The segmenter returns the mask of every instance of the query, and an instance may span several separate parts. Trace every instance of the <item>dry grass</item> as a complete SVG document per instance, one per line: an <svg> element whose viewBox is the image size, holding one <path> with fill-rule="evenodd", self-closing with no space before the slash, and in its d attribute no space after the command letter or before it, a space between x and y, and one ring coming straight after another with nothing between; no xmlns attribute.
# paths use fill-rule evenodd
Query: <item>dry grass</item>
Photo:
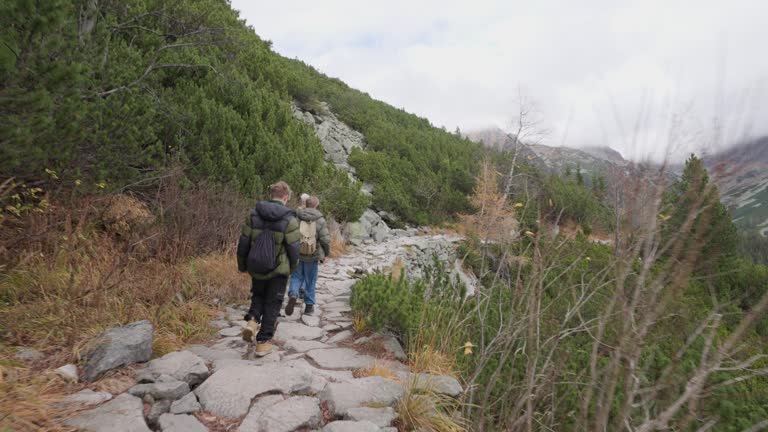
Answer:
<svg viewBox="0 0 768 432"><path fill-rule="evenodd" d="M424 344L420 349L409 351L409 365L411 369L416 372L422 372L440 375L458 376L455 358L442 352L430 345Z"/></svg>
<svg viewBox="0 0 768 432"><path fill-rule="evenodd" d="M439 432L463 432L468 430L466 421L459 415L458 404L455 399L428 390L418 389L412 385L406 385L404 394L395 407L398 417L397 421L398 429L406 431L421 430Z"/></svg>
<svg viewBox="0 0 768 432"><path fill-rule="evenodd" d="M215 331L208 323L216 313L213 298L231 299L242 287L235 289L231 278L222 278L221 284L216 283L215 263L234 260L230 256L205 258L181 265L155 263L131 264L120 275L120 282L113 287L94 291L88 291L108 270L97 262L72 273L59 266L50 267L32 260L24 269L18 269L0 282L0 295L14 298L16 302L0 306L0 324L9 343L35 347L46 354L46 359L27 368L10 361L0 363L4 371L4 379L0 380L0 431L37 431L60 430L54 419L63 413L54 402L64 395L79 390L50 375L50 370L65 363L79 360L88 340L106 328L141 319L148 319L155 325L154 355L159 356L193 342L204 341L214 336ZM93 389L119 393L133 385L132 379L119 371L94 383ZM176 294L184 291L192 298L179 302ZM5 357L10 360L13 349L9 348ZM200 267L211 267L211 272L203 272Z"/></svg>
<svg viewBox="0 0 768 432"><path fill-rule="evenodd" d="M386 363L379 360L375 360L369 367L360 369L356 371L355 376L359 378L359 377L363 377L378 376L394 380L398 380L396 373Z"/></svg>
<svg viewBox="0 0 768 432"><path fill-rule="evenodd" d="M386 270L390 275L393 281L395 282L399 281L402 276L403 276L403 272L405 268L405 262L399 257L394 260L391 267Z"/></svg>
<svg viewBox="0 0 768 432"><path fill-rule="evenodd" d="M50 265L43 259L33 260L14 270L0 281L0 296L11 301L0 307L0 324L7 332L5 339L12 344L38 347L50 352L73 346L71 353L75 358L83 343L107 327L147 318L155 324L157 331L155 343L159 352L167 352L189 342L203 340L213 335L213 330L207 325L219 300L225 302L246 297L248 282L229 267L229 272L223 269L225 263L231 264L235 259L230 256L213 256L177 265L154 262L125 262L105 248L98 248L93 256L81 256L77 265L66 265L71 259L65 257Z"/></svg>
<svg viewBox="0 0 768 432"><path fill-rule="evenodd" d="M43 374L28 368L20 366L12 366L6 351L5 355L0 352L0 363L5 364L3 368L6 374L4 381L0 383L0 431L26 432L31 431L61 431L73 429L64 429L57 425L53 419L66 415L69 411L55 404L66 394L75 391L79 388L75 385L65 384L49 374Z"/></svg>
<svg viewBox="0 0 768 432"><path fill-rule="evenodd" d="M349 249L347 245L344 237L341 230L341 226L333 220L328 221L328 226L330 233L331 238L330 247L330 251L329 258L338 258L346 254Z"/></svg>
<svg viewBox="0 0 768 432"><path fill-rule="evenodd" d="M0 369L0 431L35 431L62 430L54 422L60 411L55 405L57 398L83 388L64 383L51 373L51 369L80 359L89 340L107 328L143 319L149 319L155 327L154 354L158 356L191 343L204 341L214 336L215 330L207 324L216 314L218 306L247 298L249 278L237 272L232 248L245 206L223 205L237 200L231 197L219 198L215 191L199 189L187 194L174 190L161 192L156 225L128 223L121 226L118 234L108 228L125 220L119 217L127 213L145 221L150 217L136 199L84 198L66 205L52 206L49 212L34 212L14 222L14 229L0 229L0 250L14 251L0 256ZM114 393L123 391L132 384L127 369L110 374L91 386ZM45 360L25 364L12 360L16 345L36 348L45 354ZM112 213L104 209L117 201L121 206L111 206Z"/></svg>
<svg viewBox="0 0 768 432"><path fill-rule="evenodd" d="M359 314L355 314L353 318L353 329L356 333L362 335L371 332L367 325L365 318Z"/></svg>

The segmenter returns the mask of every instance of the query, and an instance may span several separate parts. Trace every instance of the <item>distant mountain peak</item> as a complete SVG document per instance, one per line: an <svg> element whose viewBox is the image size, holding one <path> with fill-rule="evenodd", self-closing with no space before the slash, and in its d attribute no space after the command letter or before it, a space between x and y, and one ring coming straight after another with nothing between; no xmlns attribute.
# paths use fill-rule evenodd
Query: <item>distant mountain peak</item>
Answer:
<svg viewBox="0 0 768 432"><path fill-rule="evenodd" d="M589 146L585 147L576 148L595 157L600 158L619 164L626 164L628 161L622 156L620 152L608 146Z"/></svg>

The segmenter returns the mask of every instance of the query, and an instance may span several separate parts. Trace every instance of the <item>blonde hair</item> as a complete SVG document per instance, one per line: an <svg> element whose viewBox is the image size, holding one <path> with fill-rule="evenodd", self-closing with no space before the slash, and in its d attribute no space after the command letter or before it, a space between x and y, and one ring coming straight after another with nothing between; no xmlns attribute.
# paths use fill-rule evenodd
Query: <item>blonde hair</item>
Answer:
<svg viewBox="0 0 768 432"><path fill-rule="evenodd" d="M280 181L276 183L269 186L269 190L270 198L279 199L285 199L290 198L291 193L291 189L287 183L283 181Z"/></svg>
<svg viewBox="0 0 768 432"><path fill-rule="evenodd" d="M319 207L320 201L318 200L320 199L315 196L310 196L306 201L306 206L309 208L315 208Z"/></svg>

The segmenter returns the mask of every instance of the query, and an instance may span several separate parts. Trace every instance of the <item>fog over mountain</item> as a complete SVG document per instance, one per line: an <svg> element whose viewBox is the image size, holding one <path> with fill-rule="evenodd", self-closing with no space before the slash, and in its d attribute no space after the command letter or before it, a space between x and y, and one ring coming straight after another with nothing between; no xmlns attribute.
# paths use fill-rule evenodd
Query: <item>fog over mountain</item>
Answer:
<svg viewBox="0 0 768 432"><path fill-rule="evenodd" d="M762 41L768 40L768 6L763 0L736 0L724 3L713 0L614 2L609 0L517 2L493 0L448 3L436 1L371 3L342 0L323 2L301 2L300 7L287 7L283 4L234 0L233 5L256 31L273 42L275 50L289 57L296 57L384 101L427 118L435 125L470 130L492 125L510 131L519 88L536 103L549 133L543 143L576 147L610 146L629 159L664 158L669 150L673 159L682 160L688 152L718 149L752 136L768 134L767 94L768 56L761 54Z"/></svg>

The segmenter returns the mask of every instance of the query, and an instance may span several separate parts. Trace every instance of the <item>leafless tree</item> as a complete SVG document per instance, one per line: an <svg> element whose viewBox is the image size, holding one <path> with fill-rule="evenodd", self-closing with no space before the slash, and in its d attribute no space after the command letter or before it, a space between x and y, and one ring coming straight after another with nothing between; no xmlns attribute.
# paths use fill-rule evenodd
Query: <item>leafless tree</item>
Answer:
<svg viewBox="0 0 768 432"><path fill-rule="evenodd" d="M513 131L511 135L513 140L512 145L513 158L504 191L504 197L506 198L511 194L513 186L517 161L521 147L538 144L550 133L544 126L544 121L535 101L528 97L521 87L518 87L518 94L515 102L516 108L511 124Z"/></svg>

